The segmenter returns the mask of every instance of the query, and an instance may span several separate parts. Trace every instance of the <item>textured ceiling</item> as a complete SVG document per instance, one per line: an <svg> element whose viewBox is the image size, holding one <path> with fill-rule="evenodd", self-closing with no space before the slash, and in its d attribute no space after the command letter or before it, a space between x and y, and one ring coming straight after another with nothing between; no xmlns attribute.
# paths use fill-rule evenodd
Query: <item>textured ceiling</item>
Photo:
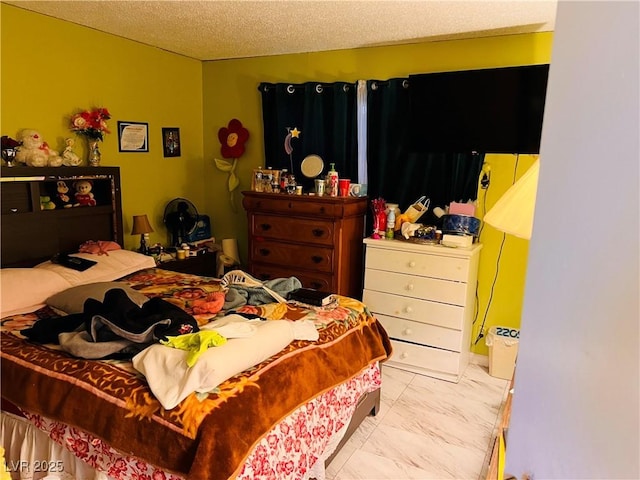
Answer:
<svg viewBox="0 0 640 480"><path fill-rule="evenodd" d="M331 0L225 1L219 0L197 1L96 0L86 1L48 1L2 0L4 3L72 22L200 60L213 60L332 50L506 34L552 31L555 20L556 0L456 1L424 0L420 1L398 0Z"/></svg>

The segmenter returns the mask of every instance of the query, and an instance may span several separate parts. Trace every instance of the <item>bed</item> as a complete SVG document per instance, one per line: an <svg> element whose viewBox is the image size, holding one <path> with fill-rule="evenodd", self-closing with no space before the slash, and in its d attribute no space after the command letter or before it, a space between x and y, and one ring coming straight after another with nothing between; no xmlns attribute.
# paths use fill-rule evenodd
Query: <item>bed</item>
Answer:
<svg viewBox="0 0 640 480"><path fill-rule="evenodd" d="M361 301L339 296L330 308L306 308L299 305L275 303L248 304L215 314L195 308L199 301L223 290L219 279L170 272L156 266L150 257L123 250L113 250L104 255L82 253L77 255L98 263L82 273L41 259L44 249L35 247L39 257L28 259L23 248L18 257L3 247L1 344L2 440L12 478L42 478L51 473L60 478L168 479L287 478L322 478L323 468L364 418L379 409L381 377L379 364L392 353L387 334ZM149 368L164 363L148 354L146 370L134 362L149 351L172 350L157 344L130 358L102 360L76 357L60 345L30 342L22 332L37 322L67 321L88 296L86 288L102 287L102 294L112 291L114 280L133 298L133 293L177 307L194 319L201 330L234 315L254 318L260 332L280 330L274 343L264 341L261 354L252 339L238 339L232 349L245 363L253 353L259 361L224 379L235 370L227 368L218 384L209 377L233 363L237 371L242 362L220 360L216 347L207 349L187 371L191 377L185 382L184 372L169 362L153 381ZM111 237L103 240L123 244L118 198L110 215L83 216L82 223L110 221ZM65 244L80 244L89 239L78 232L74 239L65 224ZM297 334L294 327L312 324L317 340ZM38 215L25 215L23 222L38 222ZM47 178L47 182L70 173L61 171ZM193 378L202 388L194 389Z"/></svg>

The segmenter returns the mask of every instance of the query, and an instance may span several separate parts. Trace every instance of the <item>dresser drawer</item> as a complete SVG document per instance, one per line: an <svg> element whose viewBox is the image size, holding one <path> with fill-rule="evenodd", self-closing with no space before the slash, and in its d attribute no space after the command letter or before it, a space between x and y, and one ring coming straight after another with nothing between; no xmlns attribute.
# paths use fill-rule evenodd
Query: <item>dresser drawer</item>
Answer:
<svg viewBox="0 0 640 480"><path fill-rule="evenodd" d="M459 282L390 272L386 271L367 268L365 272L364 288L381 292L394 294L463 306L466 300L467 284Z"/></svg>
<svg viewBox="0 0 640 480"><path fill-rule="evenodd" d="M311 288L328 292L335 292L336 288L333 283L333 276L330 274L322 274L318 272L310 272L298 269L294 267L280 268L272 265L256 263L252 263L250 274L261 281L279 278L287 278L293 276L299 279L304 287Z"/></svg>
<svg viewBox="0 0 640 480"><path fill-rule="evenodd" d="M333 222L303 218L300 218L293 222L281 216L271 215L256 214L251 216L250 225L250 234L267 238L286 240L304 243L311 243L321 245L332 246L334 242L334 232L335 228Z"/></svg>
<svg viewBox="0 0 640 480"><path fill-rule="evenodd" d="M454 329L462 330L464 317L464 309L463 307L395 295L364 289L363 294L363 301L369 308L372 312L416 321L417 322L439 326Z"/></svg>
<svg viewBox="0 0 640 480"><path fill-rule="evenodd" d="M395 250L389 250L382 248L372 248L368 247L366 253L366 266L369 268L413 275L465 282L469 276L469 259L412 252L406 252Z"/></svg>
<svg viewBox="0 0 640 480"><path fill-rule="evenodd" d="M315 218L321 217L330 218L340 217L343 213L343 208L341 204L317 201L307 201L307 199L293 198L291 196L279 194L274 194L273 197L245 197L243 200L243 205L247 211L272 212L287 215L300 215Z"/></svg>
<svg viewBox="0 0 640 480"><path fill-rule="evenodd" d="M462 332L459 330L455 330L404 319L384 315L377 313L376 318L382 323L390 338L439 348L459 352L462 350Z"/></svg>
<svg viewBox="0 0 640 480"><path fill-rule="evenodd" d="M324 247L317 247L279 242L253 237L251 244L251 250L249 253L251 262L269 263L283 266L298 267L304 269L312 269L316 271L328 273L332 272L333 268L333 249Z"/></svg>
<svg viewBox="0 0 640 480"><path fill-rule="evenodd" d="M460 354L446 350L413 344L395 340L391 340L393 350L393 354L389 362L390 365L397 365L418 373L437 372L441 372L447 374L458 375L460 367Z"/></svg>

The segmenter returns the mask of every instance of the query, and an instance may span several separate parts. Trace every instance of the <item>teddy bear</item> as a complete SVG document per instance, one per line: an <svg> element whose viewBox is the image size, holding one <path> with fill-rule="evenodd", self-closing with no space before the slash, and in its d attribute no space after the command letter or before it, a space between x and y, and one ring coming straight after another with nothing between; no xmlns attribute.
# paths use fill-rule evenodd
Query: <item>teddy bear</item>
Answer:
<svg viewBox="0 0 640 480"><path fill-rule="evenodd" d="M75 190L75 196L74 194L75 201L74 206L96 206L96 201L92 192L91 194L92 186L92 182L88 180L79 180L75 182L74 181L73 186Z"/></svg>
<svg viewBox="0 0 640 480"><path fill-rule="evenodd" d="M49 148L48 144L42 140L40 133L36 130L26 129L21 132L17 139L23 143L17 149L15 159L19 162L31 167L44 167L46 166L57 167L62 165L62 159L56 151Z"/></svg>
<svg viewBox="0 0 640 480"><path fill-rule="evenodd" d="M67 208L72 208L73 204L69 195L69 190L70 190L65 181L60 180L56 182L56 191L55 202L58 207Z"/></svg>

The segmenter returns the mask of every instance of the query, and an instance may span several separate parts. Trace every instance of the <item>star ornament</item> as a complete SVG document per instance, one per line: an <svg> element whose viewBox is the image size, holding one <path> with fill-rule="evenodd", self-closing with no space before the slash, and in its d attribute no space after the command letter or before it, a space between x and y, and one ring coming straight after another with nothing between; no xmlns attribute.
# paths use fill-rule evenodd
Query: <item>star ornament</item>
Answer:
<svg viewBox="0 0 640 480"><path fill-rule="evenodd" d="M292 131L291 129L291 136L295 138L299 138L299 136L302 132L297 129L297 127L294 127Z"/></svg>

